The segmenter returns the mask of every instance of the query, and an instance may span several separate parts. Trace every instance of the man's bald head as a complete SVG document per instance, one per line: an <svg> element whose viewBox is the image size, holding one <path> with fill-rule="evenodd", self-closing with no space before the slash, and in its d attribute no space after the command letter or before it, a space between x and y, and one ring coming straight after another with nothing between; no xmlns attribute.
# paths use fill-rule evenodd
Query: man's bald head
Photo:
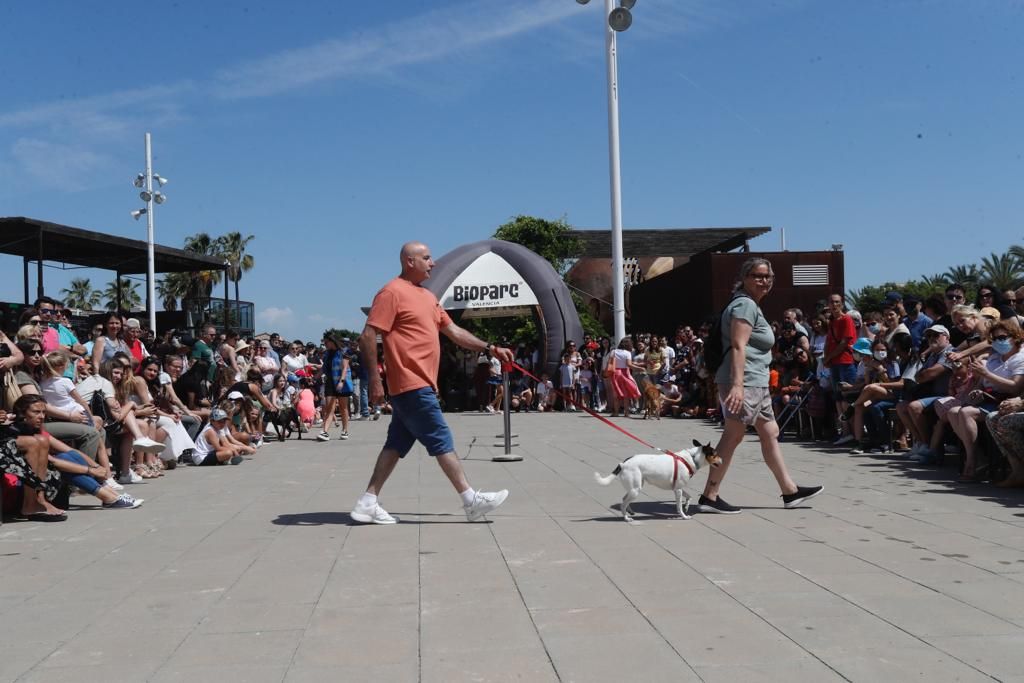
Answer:
<svg viewBox="0 0 1024 683"><path fill-rule="evenodd" d="M434 264L428 246L421 242L412 241L404 244L401 248L400 257L403 278L417 284L427 279Z"/></svg>

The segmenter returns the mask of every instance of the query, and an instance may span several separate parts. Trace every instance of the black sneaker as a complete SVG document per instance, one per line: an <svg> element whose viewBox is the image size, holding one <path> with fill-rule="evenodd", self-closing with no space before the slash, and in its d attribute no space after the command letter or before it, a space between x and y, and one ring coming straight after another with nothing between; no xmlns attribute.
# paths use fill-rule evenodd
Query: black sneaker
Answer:
<svg viewBox="0 0 1024 683"><path fill-rule="evenodd" d="M798 506L822 492L824 487L822 486L806 487L798 486L797 492L790 494L784 494L781 496L784 502L784 508L793 508Z"/></svg>
<svg viewBox="0 0 1024 683"><path fill-rule="evenodd" d="M729 504L723 500L720 496L714 500L709 499L702 494L699 499L698 504L699 511L703 513L732 514L737 514L741 512L741 508Z"/></svg>

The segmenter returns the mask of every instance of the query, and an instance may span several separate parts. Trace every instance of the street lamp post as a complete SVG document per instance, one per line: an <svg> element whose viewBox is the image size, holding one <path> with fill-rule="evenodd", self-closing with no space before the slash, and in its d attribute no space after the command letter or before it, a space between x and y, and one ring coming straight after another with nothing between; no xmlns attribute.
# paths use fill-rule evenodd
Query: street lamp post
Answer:
<svg viewBox="0 0 1024 683"><path fill-rule="evenodd" d="M166 200L166 196L159 191L153 191L153 182L155 178L161 188L168 181L152 171L152 156L151 135L148 131L145 135L145 172L138 174L134 182L135 187L141 188L140 197L146 204L145 208L131 212L132 217L137 220L144 213L147 217L147 307L149 315L149 326L152 333L156 335L155 261L154 244L154 204L161 204Z"/></svg>
<svg viewBox="0 0 1024 683"><path fill-rule="evenodd" d="M607 85L610 193L611 226L614 345L625 336L624 271L622 237L621 187L619 141L618 81L617 72L617 33L628 29L632 22L631 10L636 0L618 0L618 8L615 0L605 0L604 9ZM590 0L576 0L580 4L587 4Z"/></svg>

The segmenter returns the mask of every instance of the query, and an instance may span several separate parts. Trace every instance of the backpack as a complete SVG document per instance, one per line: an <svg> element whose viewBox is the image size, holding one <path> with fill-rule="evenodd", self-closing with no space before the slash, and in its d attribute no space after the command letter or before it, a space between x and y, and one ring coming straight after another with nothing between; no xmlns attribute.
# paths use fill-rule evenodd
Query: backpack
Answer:
<svg viewBox="0 0 1024 683"><path fill-rule="evenodd" d="M722 319L726 310L737 298L744 297L750 298L747 294L740 293L733 296L723 309L714 317L709 336L704 346L704 365L709 377L714 377L725 358L728 349L724 348L724 338L722 332Z"/></svg>

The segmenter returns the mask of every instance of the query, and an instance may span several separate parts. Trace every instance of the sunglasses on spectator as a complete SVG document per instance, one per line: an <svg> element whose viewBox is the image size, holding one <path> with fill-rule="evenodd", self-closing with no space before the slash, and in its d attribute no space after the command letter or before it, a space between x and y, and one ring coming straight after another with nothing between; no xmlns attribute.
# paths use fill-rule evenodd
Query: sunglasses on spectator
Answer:
<svg viewBox="0 0 1024 683"><path fill-rule="evenodd" d="M955 301L961 301L965 300L963 295L952 294L948 294L944 297L948 300Z"/></svg>
<svg viewBox="0 0 1024 683"><path fill-rule="evenodd" d="M43 353L41 349L34 349L32 350L27 352L27 355L32 356L37 356L42 357Z"/></svg>
<svg viewBox="0 0 1024 683"><path fill-rule="evenodd" d="M41 315L49 315L55 312L53 308L39 308L39 311Z"/></svg>
<svg viewBox="0 0 1024 683"><path fill-rule="evenodd" d="M37 325L41 324L42 321L39 319L30 319L28 322L29 325Z"/></svg>

